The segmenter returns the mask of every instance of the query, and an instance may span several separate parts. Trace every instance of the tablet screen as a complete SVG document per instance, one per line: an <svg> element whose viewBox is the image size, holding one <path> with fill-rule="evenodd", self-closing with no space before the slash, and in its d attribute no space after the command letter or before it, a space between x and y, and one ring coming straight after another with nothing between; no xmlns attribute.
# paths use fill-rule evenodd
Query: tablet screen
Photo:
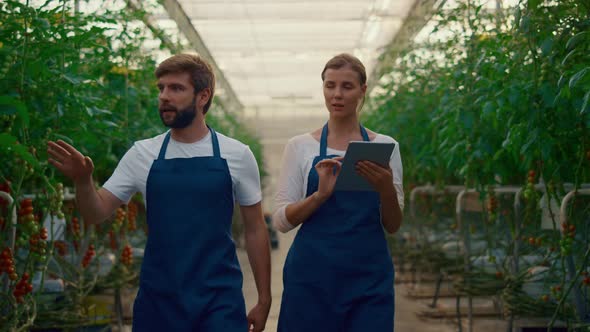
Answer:
<svg viewBox="0 0 590 332"><path fill-rule="evenodd" d="M359 141L350 142L342 162L342 168L335 185L335 190L340 191L375 191L371 184L356 172L355 166L358 161L367 160L374 162L386 168L389 163L395 143L383 143Z"/></svg>

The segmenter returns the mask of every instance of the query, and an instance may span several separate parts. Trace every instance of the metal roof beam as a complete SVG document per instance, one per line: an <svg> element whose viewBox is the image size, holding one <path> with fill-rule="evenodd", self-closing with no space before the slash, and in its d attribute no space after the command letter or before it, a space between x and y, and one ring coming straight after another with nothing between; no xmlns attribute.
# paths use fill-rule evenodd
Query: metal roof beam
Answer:
<svg viewBox="0 0 590 332"><path fill-rule="evenodd" d="M163 30L157 27L154 16L145 13L142 17L142 21L146 26L153 34L153 35L163 43L165 47L175 53L181 51L180 47L175 43L165 34ZM127 0L126 3L128 8L135 12L142 11L141 6L133 0Z"/></svg>
<svg viewBox="0 0 590 332"><path fill-rule="evenodd" d="M179 3L175 0L164 0L161 2L171 19L175 21L178 26L180 31L187 39L196 52L210 63L216 77L216 86L223 91L223 95L217 95L215 99L215 103L221 106L225 111L239 115L243 112L243 106L233 89L206 46L204 42ZM154 18L148 15L143 21L150 30L173 52L180 52L179 48L157 28L154 22ZM127 0L128 7L133 10L139 10L141 7L137 0Z"/></svg>
<svg viewBox="0 0 590 332"><path fill-rule="evenodd" d="M393 38L391 42L387 45L379 58L378 62L374 67L368 78L368 90L371 91L378 83L383 74L391 70L392 64L402 51L410 46L414 38L432 17L440 7L444 5L445 0L415 0L415 1L398 32Z"/></svg>
<svg viewBox="0 0 590 332"><path fill-rule="evenodd" d="M175 0L163 0L162 4L172 19L177 23L180 30L199 54L209 62L213 68L216 78L216 83L224 90L224 94L219 97L223 107L228 111L234 113L241 113L243 110L243 106L239 100L235 92L219 67L216 63L213 56L209 51L204 42L180 4Z"/></svg>

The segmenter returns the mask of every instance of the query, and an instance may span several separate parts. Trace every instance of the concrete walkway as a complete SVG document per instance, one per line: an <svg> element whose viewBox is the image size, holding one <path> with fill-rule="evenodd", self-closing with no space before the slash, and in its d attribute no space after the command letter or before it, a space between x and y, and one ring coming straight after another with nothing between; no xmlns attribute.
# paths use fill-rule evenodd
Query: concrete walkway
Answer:
<svg viewBox="0 0 590 332"><path fill-rule="evenodd" d="M405 295L407 290L405 284L396 284L396 309L395 332L453 332L457 330L451 323L442 319L425 321L418 318L415 313L425 309L428 301L420 301L408 299ZM273 250L271 255L272 271L272 291L273 301L270 312L265 331L270 332L275 332L277 328L278 318L280 308L282 289L282 271L284 262L290 246L295 235L295 230L286 234L279 234L279 249ZM257 294L252 272L244 249L239 249L238 255L244 275L244 292L246 303L248 310L253 307L257 299Z"/></svg>

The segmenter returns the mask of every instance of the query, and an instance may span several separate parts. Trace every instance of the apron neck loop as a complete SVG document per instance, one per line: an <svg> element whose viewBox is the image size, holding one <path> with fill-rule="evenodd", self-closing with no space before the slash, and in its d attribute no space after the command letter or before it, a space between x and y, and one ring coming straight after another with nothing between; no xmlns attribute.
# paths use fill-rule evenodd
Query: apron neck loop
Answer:
<svg viewBox="0 0 590 332"><path fill-rule="evenodd" d="M219 158L220 158L220 150L217 136L215 130L210 127L207 125L211 134L211 138L213 147L213 151L214 157Z"/></svg>
<svg viewBox="0 0 590 332"><path fill-rule="evenodd" d="M323 128L322 131L320 142L320 156L323 158L327 156L327 147L328 127L328 123L326 123ZM364 141L370 141L368 134L366 130L363 126L359 124L360 128L360 131Z"/></svg>
<svg viewBox="0 0 590 332"><path fill-rule="evenodd" d="M158 156L158 160L161 160L165 159L165 155L167 150L167 148L170 138L171 134L169 130L165 137L163 142Z"/></svg>
<svg viewBox="0 0 590 332"><path fill-rule="evenodd" d="M328 128L328 124L326 123L323 128L322 131L320 142L320 155L322 158L326 157L327 153L327 144Z"/></svg>
<svg viewBox="0 0 590 332"><path fill-rule="evenodd" d="M365 128L361 125L360 126L361 135L362 135L364 141L370 141L368 134Z"/></svg>
<svg viewBox="0 0 590 332"><path fill-rule="evenodd" d="M213 147L213 153L214 157L220 158L220 150L218 141L217 136L215 132L212 128L207 125L208 128L211 134L211 138ZM165 159L165 155L167 150L167 148L171 135L169 130L165 137L160 150L158 157L159 161Z"/></svg>

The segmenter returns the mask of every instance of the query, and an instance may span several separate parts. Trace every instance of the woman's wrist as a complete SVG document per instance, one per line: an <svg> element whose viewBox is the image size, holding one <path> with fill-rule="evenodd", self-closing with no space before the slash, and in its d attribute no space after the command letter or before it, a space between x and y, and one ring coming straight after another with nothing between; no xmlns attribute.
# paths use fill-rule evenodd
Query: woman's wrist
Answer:
<svg viewBox="0 0 590 332"><path fill-rule="evenodd" d="M379 192L380 198L383 201L389 201L393 200L397 201L397 194L394 186L393 188L387 188Z"/></svg>
<svg viewBox="0 0 590 332"><path fill-rule="evenodd" d="M321 204L322 204L329 198L329 194L323 193L318 192L320 191L316 191L316 192L312 194L312 196L314 200L315 201Z"/></svg>

